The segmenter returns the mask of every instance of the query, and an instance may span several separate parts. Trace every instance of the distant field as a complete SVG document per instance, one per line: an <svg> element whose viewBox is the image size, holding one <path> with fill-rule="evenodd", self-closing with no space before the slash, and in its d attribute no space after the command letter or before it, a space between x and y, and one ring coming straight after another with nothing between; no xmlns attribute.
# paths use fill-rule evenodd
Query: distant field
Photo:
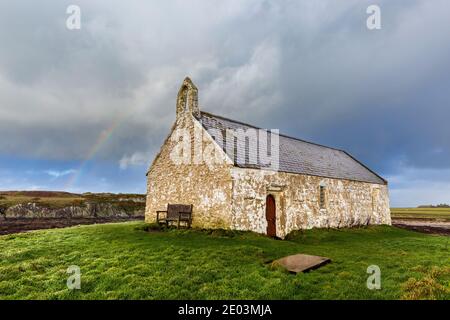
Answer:
<svg viewBox="0 0 450 320"><path fill-rule="evenodd" d="M0 235L40 229L59 228L81 224L87 224L134 220L142 220L144 215L145 203L145 195L137 194L86 193L80 194L74 194L65 192L45 191L0 191Z"/></svg>
<svg viewBox="0 0 450 320"><path fill-rule="evenodd" d="M7 208L19 204L35 203L41 206L49 208L62 208L70 206L78 206L83 205L87 202L96 203L103 203L107 202L112 203L120 203L121 207L127 205L132 209L139 208L145 200L145 196L140 194L129 194L91 193L77 194L65 192L49 191L0 191L0 208L2 207Z"/></svg>
<svg viewBox="0 0 450 320"><path fill-rule="evenodd" d="M450 208L391 208L391 214L392 218L413 219L425 219L442 220L446 220L450 221Z"/></svg>

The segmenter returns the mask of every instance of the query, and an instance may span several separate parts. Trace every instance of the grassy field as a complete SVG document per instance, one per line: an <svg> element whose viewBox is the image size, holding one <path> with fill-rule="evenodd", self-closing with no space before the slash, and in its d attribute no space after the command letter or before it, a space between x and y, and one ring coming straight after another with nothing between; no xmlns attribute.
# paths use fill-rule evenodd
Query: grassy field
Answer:
<svg viewBox="0 0 450 320"><path fill-rule="evenodd" d="M6 210L6 208L19 204L35 203L40 206L53 209L62 208L70 206L83 206L87 203L112 203L126 210L133 210L140 209L145 207L145 195L139 194L122 194L100 193L91 193L75 194L66 192L48 191L0 191L0 208Z"/></svg>
<svg viewBox="0 0 450 320"><path fill-rule="evenodd" d="M391 208L391 214L392 218L413 219L433 219L433 220L437 219L446 221L450 221L450 208Z"/></svg>
<svg viewBox="0 0 450 320"><path fill-rule="evenodd" d="M0 299L414 299L419 298L450 299L450 248L449 237L427 235L385 226L343 230L312 230L290 236L288 240L275 240L248 232L239 232L188 230L146 231L146 223L132 222L66 228L0 236ZM283 256L299 252L330 257L333 262L321 268L305 274L294 275L270 266L269 262ZM81 267L81 289L72 291L66 288L67 269L71 264ZM367 276L366 270L369 265L378 265L381 270L381 290L369 290L366 286Z"/></svg>

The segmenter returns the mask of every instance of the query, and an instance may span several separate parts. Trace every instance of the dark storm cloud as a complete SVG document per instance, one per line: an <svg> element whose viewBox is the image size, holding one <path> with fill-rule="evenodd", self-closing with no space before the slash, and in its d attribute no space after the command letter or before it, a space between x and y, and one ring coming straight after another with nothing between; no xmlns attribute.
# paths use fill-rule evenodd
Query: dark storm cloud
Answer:
<svg viewBox="0 0 450 320"><path fill-rule="evenodd" d="M407 4L390 6L391 2L381 2L383 29L375 32L367 30L359 13L365 10L365 3L360 2L342 15L324 23L316 30L306 33L301 31L295 32L285 40L282 70L284 104L277 114L280 127L288 125L291 133L298 135L303 133L312 139L351 150L355 155L360 156L376 168L388 173L392 160L402 159L406 165L422 167L448 167L450 163L450 126L446 125L450 112L450 93L445 89L450 83L450 34L443 30L449 30L450 7L442 2L411 2Z"/></svg>

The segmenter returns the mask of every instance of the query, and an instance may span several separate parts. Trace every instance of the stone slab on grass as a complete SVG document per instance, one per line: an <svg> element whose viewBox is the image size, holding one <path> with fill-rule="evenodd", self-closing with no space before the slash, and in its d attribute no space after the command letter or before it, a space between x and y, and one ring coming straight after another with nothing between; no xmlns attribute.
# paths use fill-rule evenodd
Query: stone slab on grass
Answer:
<svg viewBox="0 0 450 320"><path fill-rule="evenodd" d="M278 259L272 262L272 265L278 265L293 273L306 272L320 267L332 261L326 257L317 256L302 254L295 254Z"/></svg>

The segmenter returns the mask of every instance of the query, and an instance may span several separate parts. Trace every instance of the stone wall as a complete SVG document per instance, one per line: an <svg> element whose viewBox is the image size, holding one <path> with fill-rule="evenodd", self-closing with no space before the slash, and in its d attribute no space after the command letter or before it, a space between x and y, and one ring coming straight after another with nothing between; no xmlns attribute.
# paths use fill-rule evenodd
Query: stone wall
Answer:
<svg viewBox="0 0 450 320"><path fill-rule="evenodd" d="M144 213L144 209L143 208L131 210L126 210L120 207L120 204L106 203L90 203L88 202L83 205L77 206L73 206L73 205L60 208L50 208L37 203L30 202L30 203L17 204L6 208L0 207L0 221L6 219L38 219L42 218L47 219L52 218L56 218L60 219L65 218L113 218L133 218L143 217Z"/></svg>
<svg viewBox="0 0 450 320"><path fill-rule="evenodd" d="M145 218L147 222L156 222L156 210L165 210L168 203L193 204L193 227L247 230L266 234L267 223L265 213L265 202L267 194L272 194L276 202L277 236L283 238L292 230L315 228L338 228L372 224L391 224L387 185L382 185L338 179L325 178L281 172L272 172L254 169L235 168L230 161L219 164L209 165L203 161L215 153L225 156L223 152L189 111L179 115L169 135L149 170L147 180L147 192ZM175 162L171 154L185 137L179 134L179 129L185 130L188 135L190 155L180 163ZM321 210L319 202L319 185L325 186L325 208ZM197 141L201 141L202 156L198 158ZM203 139L198 139L197 134L201 134Z"/></svg>
<svg viewBox="0 0 450 320"><path fill-rule="evenodd" d="M191 112L187 111L179 115L172 130L155 159L147 175L146 222L156 222L156 210L166 210L167 203L193 204L193 227L212 228L230 228L231 224L232 185L230 169L232 165L229 161L221 164L207 165L216 154L224 156L224 153L202 127L200 123L193 117ZM180 129L188 134L190 138L189 146L190 156L184 159L183 164L173 160L173 152L184 138L180 136ZM202 139L196 139L198 134L202 135ZM200 140L201 146L197 145Z"/></svg>
<svg viewBox="0 0 450 320"><path fill-rule="evenodd" d="M265 213L265 202L267 194L272 194L276 201L277 236L284 238L291 230L307 229L315 227L321 228L328 227L337 228L373 224L391 224L388 192L387 185L382 185L336 179L325 178L280 172L272 173L259 170L238 168L231 168L231 173L233 181L233 202L231 228L242 230L249 230L261 233L266 233L267 224ZM325 185L325 209L320 209L319 198L319 185Z"/></svg>

